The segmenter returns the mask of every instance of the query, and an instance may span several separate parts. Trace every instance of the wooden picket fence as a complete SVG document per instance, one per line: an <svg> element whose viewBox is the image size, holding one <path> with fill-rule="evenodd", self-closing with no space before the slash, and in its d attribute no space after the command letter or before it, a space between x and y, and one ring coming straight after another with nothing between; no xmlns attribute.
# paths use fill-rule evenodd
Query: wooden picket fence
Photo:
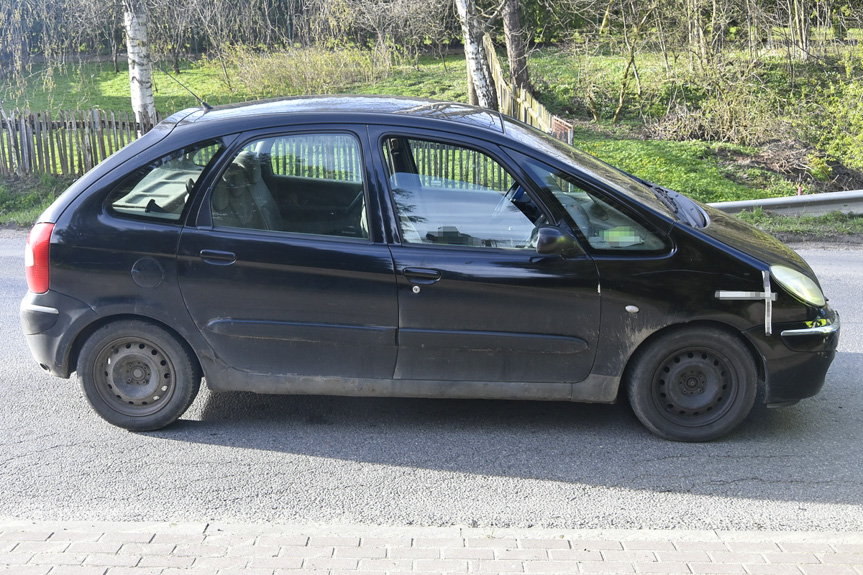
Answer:
<svg viewBox="0 0 863 575"><path fill-rule="evenodd" d="M136 121L135 117L126 112L112 112L95 109L87 111L34 112L16 110L0 119L0 176L36 174L46 174L68 176L80 176L113 153L151 129L154 124Z"/></svg>
<svg viewBox="0 0 863 575"><path fill-rule="evenodd" d="M487 33L484 37L484 46L492 69L492 73L497 92L500 112L515 118L571 144L573 140L573 125L558 117L553 115L528 91L510 84L509 77L504 71L497 56L494 45Z"/></svg>

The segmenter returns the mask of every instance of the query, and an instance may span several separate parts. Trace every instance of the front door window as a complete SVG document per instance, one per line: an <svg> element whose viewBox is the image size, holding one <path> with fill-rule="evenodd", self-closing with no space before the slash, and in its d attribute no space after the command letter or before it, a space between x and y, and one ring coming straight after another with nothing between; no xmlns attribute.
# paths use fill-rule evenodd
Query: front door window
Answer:
<svg viewBox="0 0 863 575"><path fill-rule="evenodd" d="M532 249L532 239L542 214L528 194L498 162L481 151L452 144L392 136L385 140L383 148L392 193L399 219L403 242L409 244L459 245L486 248Z"/></svg>

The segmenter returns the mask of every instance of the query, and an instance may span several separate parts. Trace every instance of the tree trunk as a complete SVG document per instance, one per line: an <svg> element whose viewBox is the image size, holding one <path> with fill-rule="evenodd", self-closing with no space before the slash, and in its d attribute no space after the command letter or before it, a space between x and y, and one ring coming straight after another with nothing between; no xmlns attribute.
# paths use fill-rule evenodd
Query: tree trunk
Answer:
<svg viewBox="0 0 863 575"><path fill-rule="evenodd" d="M483 44L483 27L478 17L475 0L455 0L462 28L464 47L468 70L468 76L469 86L471 81L476 91L477 105L491 109L498 110L497 94L487 57Z"/></svg>
<svg viewBox="0 0 863 575"><path fill-rule="evenodd" d="M133 111L140 122L155 124L156 120L156 115L153 92L152 70L148 42L148 14L145 0L126 0L124 7L124 24L127 40L128 60L130 79L131 102Z"/></svg>
<svg viewBox="0 0 863 575"><path fill-rule="evenodd" d="M806 0L794 0L792 4L792 22L793 32L796 37L797 58L802 61L808 61L810 53L810 34L809 7Z"/></svg>
<svg viewBox="0 0 863 575"><path fill-rule="evenodd" d="M684 0L687 19L687 32L689 49L690 65L690 71L696 70L694 65L697 61L700 71L704 71L708 66L708 49L701 0Z"/></svg>
<svg viewBox="0 0 863 575"><path fill-rule="evenodd" d="M119 73L119 51L118 42L114 36L112 31L110 40L112 61L115 75Z"/></svg>
<svg viewBox="0 0 863 575"><path fill-rule="evenodd" d="M510 77L513 85L530 91L530 83L523 32L520 20L518 0L504 0L502 14L509 66Z"/></svg>
<svg viewBox="0 0 863 575"><path fill-rule="evenodd" d="M18 43L18 49L14 58L15 66L15 71L22 74L27 69L30 64L30 45L29 36L24 23L20 21L19 26L14 26L15 32L13 35Z"/></svg>
<svg viewBox="0 0 863 575"><path fill-rule="evenodd" d="M466 70L467 74L467 87L468 103L475 106L479 105L476 88L473 81L471 68L469 62L467 62Z"/></svg>
<svg viewBox="0 0 863 575"><path fill-rule="evenodd" d="M23 170L21 164L18 160L18 156L15 152L15 145L16 139L12 120L7 115L4 108L2 100L0 100L0 124L5 123L8 131L8 139L10 147L9 157L11 161L10 167L14 167L16 174L20 176L23 176Z"/></svg>
<svg viewBox="0 0 863 575"><path fill-rule="evenodd" d="M641 92L640 81L637 75L637 67L635 61L635 57L637 45L640 39L640 33L652 13L654 6L650 6L639 23L631 22L631 32L627 32L626 9L621 11L623 27L624 27L624 37L628 51L628 60L624 72L619 93L618 105L613 116L612 123L616 124L624 107L627 87L628 88L630 70L633 70L639 83L639 96ZM633 17L638 16L634 12Z"/></svg>

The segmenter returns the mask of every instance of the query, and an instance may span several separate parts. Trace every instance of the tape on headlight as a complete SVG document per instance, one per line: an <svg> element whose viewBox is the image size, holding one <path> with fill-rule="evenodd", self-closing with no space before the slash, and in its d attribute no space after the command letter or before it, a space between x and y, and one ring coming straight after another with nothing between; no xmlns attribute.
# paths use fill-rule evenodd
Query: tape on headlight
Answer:
<svg viewBox="0 0 863 575"><path fill-rule="evenodd" d="M789 294L805 303L818 307L822 307L827 303L821 290L815 281L802 273L788 267L779 265L775 265L770 268L771 274L775 281L786 290Z"/></svg>

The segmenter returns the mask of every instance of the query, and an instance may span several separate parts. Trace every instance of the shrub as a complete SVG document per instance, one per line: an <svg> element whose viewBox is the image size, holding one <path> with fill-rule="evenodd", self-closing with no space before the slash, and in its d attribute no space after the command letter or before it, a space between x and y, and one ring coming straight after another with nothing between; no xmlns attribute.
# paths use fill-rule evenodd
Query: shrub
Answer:
<svg viewBox="0 0 863 575"><path fill-rule="evenodd" d="M322 48L294 48L276 52L259 52L246 47L234 47L229 52L228 59L247 91L258 97L267 97L288 95L325 94L340 92L352 84L372 82L388 73L390 62L371 51L348 47L329 50Z"/></svg>
<svg viewBox="0 0 863 575"><path fill-rule="evenodd" d="M817 90L814 98L806 105L799 117L799 128L809 141L815 144L829 155L841 159L846 166L863 170L863 47L855 55L846 57L844 64L844 71L837 75L824 87Z"/></svg>
<svg viewBox="0 0 863 575"><path fill-rule="evenodd" d="M718 65L712 69L710 76L688 78L686 83L701 83L703 87L701 96L696 102L678 101L669 106L669 113L654 119L647 119L647 129L655 137L674 140L690 140L694 139L748 145L756 145L785 136L789 127L781 118L779 111L782 106L773 92L765 90L752 66L740 61L730 60L724 65Z"/></svg>

